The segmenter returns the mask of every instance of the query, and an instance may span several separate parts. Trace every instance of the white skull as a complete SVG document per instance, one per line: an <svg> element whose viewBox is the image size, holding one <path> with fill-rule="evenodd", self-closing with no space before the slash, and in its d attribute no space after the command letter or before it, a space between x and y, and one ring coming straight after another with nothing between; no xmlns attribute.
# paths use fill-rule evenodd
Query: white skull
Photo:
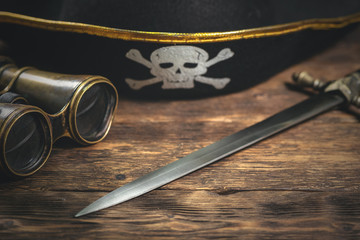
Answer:
<svg viewBox="0 0 360 240"><path fill-rule="evenodd" d="M206 62L209 57L208 53L204 50L200 48L192 46L170 46L157 49L151 54L150 59L153 65L151 72L153 75L161 78L163 82L163 88L194 88L194 77L207 73L207 69Z"/></svg>
<svg viewBox="0 0 360 240"><path fill-rule="evenodd" d="M126 53L126 57L149 68L151 72L155 77L144 80L139 80L128 78L124 79L128 86L136 91L146 86L161 82L163 83L162 88L164 89L187 88L194 88L194 81L195 81L211 85L217 89L222 89L230 82L230 78L213 78L201 75L207 73L207 68L221 61L231 58L234 54L229 48L224 48L212 59L208 60L209 56L207 52L200 48L192 46L170 46L157 49L151 55L149 61L143 57L139 50L135 49L131 49Z"/></svg>

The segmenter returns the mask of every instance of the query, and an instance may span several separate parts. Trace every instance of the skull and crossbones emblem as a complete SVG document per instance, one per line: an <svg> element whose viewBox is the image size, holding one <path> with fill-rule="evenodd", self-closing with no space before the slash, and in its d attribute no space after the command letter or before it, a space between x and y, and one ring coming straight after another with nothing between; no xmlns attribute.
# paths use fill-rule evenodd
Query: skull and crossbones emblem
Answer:
<svg viewBox="0 0 360 240"><path fill-rule="evenodd" d="M162 88L165 89L170 89L183 88L188 89L194 87L194 81L200 82L206 84L212 85L215 89L222 89L230 82L230 78L212 78L203 76L209 67L221 61L231 58L235 54L228 48L222 49L217 55L217 56L209 60L209 54L204 50L198 47L192 46L169 46L160 48L152 52L150 57L150 61L143 57L139 50L135 49L131 49L126 55L126 57L149 68L151 74L156 77L145 80L135 80L130 78L126 78L125 81L131 89L138 90L146 86L161 82L163 83Z"/></svg>

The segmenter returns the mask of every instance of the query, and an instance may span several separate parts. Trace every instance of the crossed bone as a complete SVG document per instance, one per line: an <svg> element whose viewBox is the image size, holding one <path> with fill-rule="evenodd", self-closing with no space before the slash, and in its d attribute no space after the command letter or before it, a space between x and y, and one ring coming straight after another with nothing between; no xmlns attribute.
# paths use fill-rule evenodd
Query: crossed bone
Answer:
<svg viewBox="0 0 360 240"><path fill-rule="evenodd" d="M230 78L212 78L199 75L195 75L192 79L199 82L211 85L217 89L222 89L230 82ZM159 76L154 76L156 77L150 79L144 80L135 80L130 78L126 78L125 81L132 89L138 90L146 86L154 84L163 81L163 78ZM154 64L143 57L139 50L135 49L131 49L126 55L126 57L132 60L145 66L150 69L154 68ZM221 61L223 61L233 56L234 54L229 48L225 48L219 52L217 56L205 62L205 65L207 68ZM163 85L163 88L169 89L170 88L175 88L177 87L176 83L171 84ZM183 85L180 87L187 88L193 88L193 82L189 83L191 84Z"/></svg>

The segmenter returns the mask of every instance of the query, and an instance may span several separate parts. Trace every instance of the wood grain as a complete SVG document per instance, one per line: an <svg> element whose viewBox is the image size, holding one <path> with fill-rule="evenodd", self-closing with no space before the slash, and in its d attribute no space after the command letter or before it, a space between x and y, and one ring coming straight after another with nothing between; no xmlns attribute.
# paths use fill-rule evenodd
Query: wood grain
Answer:
<svg viewBox="0 0 360 240"><path fill-rule="evenodd" d="M102 142L93 146L81 147L68 140L63 140L56 144L50 159L44 168L32 177L17 181L0 181L0 239L233 239L360 239L360 130L359 125L360 111L354 108L331 111L304 123L140 197L108 209L80 218L72 216L93 201L120 186L226 136L262 120L307 98L306 94L288 88L284 83L289 82L292 72L306 70L315 76L335 79L360 68L360 28L331 49L280 73L264 83L242 92L211 98L191 100L151 101L120 99L117 116L108 137Z"/></svg>

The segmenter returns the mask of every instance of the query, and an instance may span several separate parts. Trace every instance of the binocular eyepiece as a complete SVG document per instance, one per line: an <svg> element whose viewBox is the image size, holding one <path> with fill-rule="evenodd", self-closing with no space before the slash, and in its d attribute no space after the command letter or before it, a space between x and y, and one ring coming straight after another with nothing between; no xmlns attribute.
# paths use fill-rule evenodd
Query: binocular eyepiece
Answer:
<svg viewBox="0 0 360 240"><path fill-rule="evenodd" d="M7 57L0 57L0 95L0 118L0 147L2 147L2 154L0 158L0 170L9 176L22 177L31 175L43 166L50 154L53 142L62 137L70 137L80 144L87 145L96 143L104 139L110 128L118 102L118 97L116 89L110 81L104 77L88 75L69 75L47 72L28 67L18 68ZM10 97L8 90L22 96ZM26 102L30 105L22 105Z"/></svg>
<svg viewBox="0 0 360 240"><path fill-rule="evenodd" d="M2 153L0 157L0 169L8 176L24 177L32 174L42 167L48 158L52 148L53 140L52 136L51 123L45 112L35 106L25 105L20 105L9 103L0 103L0 122L1 126L0 131L0 145L2 148Z"/></svg>

